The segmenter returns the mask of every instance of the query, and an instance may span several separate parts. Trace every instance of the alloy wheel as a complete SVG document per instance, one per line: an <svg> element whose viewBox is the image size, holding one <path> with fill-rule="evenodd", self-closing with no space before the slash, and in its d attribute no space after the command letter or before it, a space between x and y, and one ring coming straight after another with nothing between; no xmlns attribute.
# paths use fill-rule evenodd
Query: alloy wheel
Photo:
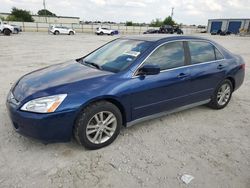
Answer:
<svg viewBox="0 0 250 188"><path fill-rule="evenodd" d="M86 135L88 139L91 143L98 144L104 143L105 142L111 138L115 132L115 131L117 127L117 120L115 116L112 112L106 111L103 111L96 113L89 121L86 128Z"/></svg>
<svg viewBox="0 0 250 188"><path fill-rule="evenodd" d="M229 84L227 83L226 83L222 85L218 91L217 96L217 103L222 106L226 104L230 98L231 92L231 88Z"/></svg>

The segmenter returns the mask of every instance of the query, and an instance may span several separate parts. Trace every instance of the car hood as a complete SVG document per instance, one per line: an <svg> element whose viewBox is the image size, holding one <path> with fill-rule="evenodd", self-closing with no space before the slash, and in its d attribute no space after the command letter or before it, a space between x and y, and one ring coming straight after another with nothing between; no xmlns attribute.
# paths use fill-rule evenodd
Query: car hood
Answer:
<svg viewBox="0 0 250 188"><path fill-rule="evenodd" d="M74 60L69 62L59 64L47 67L30 73L25 75L17 82L12 91L14 96L17 101L21 101L30 96L35 95L34 98L54 94L64 93L62 92L68 93L73 92L71 87L66 87L70 85L76 85L80 83L89 79L93 79L99 77L101 77L113 74L114 73L99 70L82 64Z"/></svg>

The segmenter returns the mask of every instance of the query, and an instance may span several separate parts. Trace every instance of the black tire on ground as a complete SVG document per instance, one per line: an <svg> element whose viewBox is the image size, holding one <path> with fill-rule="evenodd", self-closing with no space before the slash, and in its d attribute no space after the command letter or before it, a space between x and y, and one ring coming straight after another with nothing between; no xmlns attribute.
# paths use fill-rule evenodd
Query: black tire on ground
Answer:
<svg viewBox="0 0 250 188"><path fill-rule="evenodd" d="M59 35L59 31L55 31L54 33L55 35Z"/></svg>
<svg viewBox="0 0 250 188"><path fill-rule="evenodd" d="M4 29L3 32L4 35L9 36L11 33L12 32L8 29Z"/></svg>
<svg viewBox="0 0 250 188"><path fill-rule="evenodd" d="M214 93L212 97L210 102L208 104L209 107L215 109L221 109L225 107L226 107L230 100L232 95L233 90L233 86L231 81L227 79L224 80L224 81L219 84ZM227 96L227 101L223 104L219 104L219 100L218 95L221 91L223 86L225 86L229 87L230 90L228 95Z"/></svg>
<svg viewBox="0 0 250 188"><path fill-rule="evenodd" d="M105 33L101 32L100 31L100 35L103 35Z"/></svg>
<svg viewBox="0 0 250 188"><path fill-rule="evenodd" d="M109 102L105 101L100 101L91 104L84 109L80 114L77 119L74 126L74 136L78 143L89 149L93 150L94 149L98 149L106 146L110 144L116 139L120 132L120 130L122 123L122 116L120 110L113 104ZM111 137L105 137L109 140L107 140L102 143L94 143L88 138L87 133L87 126L88 124L96 114L100 113L101 112L111 112L114 116L116 119L117 124L113 133ZM92 134L97 134L96 132Z"/></svg>
<svg viewBox="0 0 250 188"><path fill-rule="evenodd" d="M16 28L14 28L14 33L18 34L19 32L20 31Z"/></svg>
<svg viewBox="0 0 250 188"><path fill-rule="evenodd" d="M110 35L113 36L114 34L112 31Z"/></svg>
<svg viewBox="0 0 250 188"><path fill-rule="evenodd" d="M69 35L74 35L74 33L75 32L71 31L70 30Z"/></svg>

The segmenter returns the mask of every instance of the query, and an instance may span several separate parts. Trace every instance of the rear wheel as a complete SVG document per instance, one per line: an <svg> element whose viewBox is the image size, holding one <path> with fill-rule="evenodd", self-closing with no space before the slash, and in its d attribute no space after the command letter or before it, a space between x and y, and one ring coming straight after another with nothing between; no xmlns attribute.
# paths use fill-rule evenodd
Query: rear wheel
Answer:
<svg viewBox="0 0 250 188"><path fill-rule="evenodd" d="M226 79L219 85L215 91L209 104L207 105L210 107L214 109L221 109L225 107L226 107L230 100L232 95L233 89L233 88L232 84L230 80Z"/></svg>
<svg viewBox="0 0 250 188"><path fill-rule="evenodd" d="M14 33L18 34L19 32L20 31L16 28L14 28Z"/></svg>
<svg viewBox="0 0 250 188"><path fill-rule="evenodd" d="M59 35L59 31L55 31L54 33L55 35Z"/></svg>
<svg viewBox="0 0 250 188"><path fill-rule="evenodd" d="M100 35L103 35L105 33L101 32L100 31Z"/></svg>
<svg viewBox="0 0 250 188"><path fill-rule="evenodd" d="M116 106L109 102L105 101L101 101L92 104L85 108L77 120L75 124L74 131L74 135L79 144L84 146L89 149L98 149L106 146L112 143L116 138L119 134L122 123L122 119L120 111Z"/></svg>
<svg viewBox="0 0 250 188"><path fill-rule="evenodd" d="M74 33L75 32L71 31L70 30L69 35L74 35Z"/></svg>
<svg viewBox="0 0 250 188"><path fill-rule="evenodd" d="M110 32L112 33L109 35L113 36L114 34L114 32Z"/></svg>

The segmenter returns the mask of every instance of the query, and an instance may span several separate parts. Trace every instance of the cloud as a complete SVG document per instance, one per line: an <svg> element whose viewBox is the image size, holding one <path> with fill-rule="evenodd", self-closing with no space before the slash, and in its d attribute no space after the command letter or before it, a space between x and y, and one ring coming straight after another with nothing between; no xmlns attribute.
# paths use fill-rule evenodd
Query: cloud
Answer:
<svg viewBox="0 0 250 188"><path fill-rule="evenodd" d="M171 8L174 7L174 18L178 23L193 24L206 24L208 19L213 18L227 18L240 17L245 18L250 12L249 0L177 0L179 1L168 0L111 0L61 0L60 3L57 1L47 0L47 8L58 15L73 16L79 17L83 20L94 20L124 22L128 20L131 20L135 22L146 22L148 23L155 18L159 18L163 19L171 14ZM10 12L12 6L29 10L34 13L43 8L42 0L0 0L0 12Z"/></svg>
<svg viewBox="0 0 250 188"><path fill-rule="evenodd" d="M146 7L146 4L142 2L135 2L129 1L125 3L125 6L134 7Z"/></svg>
<svg viewBox="0 0 250 188"><path fill-rule="evenodd" d="M90 0L90 1L99 6L105 5L106 4L106 0Z"/></svg>

